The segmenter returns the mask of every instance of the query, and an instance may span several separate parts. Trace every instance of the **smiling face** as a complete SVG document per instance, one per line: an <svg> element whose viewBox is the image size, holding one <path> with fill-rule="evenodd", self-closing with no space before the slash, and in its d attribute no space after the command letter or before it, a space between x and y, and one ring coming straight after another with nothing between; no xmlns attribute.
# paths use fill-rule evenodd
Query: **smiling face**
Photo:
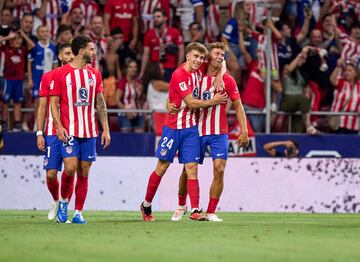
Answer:
<svg viewBox="0 0 360 262"><path fill-rule="evenodd" d="M225 53L225 52L223 49L219 48L215 48L211 50L209 54L209 65L215 69L219 69L221 66L224 59Z"/></svg>
<svg viewBox="0 0 360 262"><path fill-rule="evenodd" d="M191 71L195 71L198 70L203 63L205 59L205 53L201 53L201 52L197 50L193 50L186 55L186 59Z"/></svg>

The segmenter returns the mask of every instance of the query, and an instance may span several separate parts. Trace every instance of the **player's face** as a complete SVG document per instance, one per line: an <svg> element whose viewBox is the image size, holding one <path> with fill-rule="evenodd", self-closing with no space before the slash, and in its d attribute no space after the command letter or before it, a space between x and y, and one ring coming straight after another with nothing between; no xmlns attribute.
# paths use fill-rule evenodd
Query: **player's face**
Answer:
<svg viewBox="0 0 360 262"><path fill-rule="evenodd" d="M72 52L71 47L65 47L67 48L63 48L59 54L59 60L63 63L61 64L65 65L72 62L74 58L74 56Z"/></svg>
<svg viewBox="0 0 360 262"><path fill-rule="evenodd" d="M192 71L194 71L198 70L204 61L205 57L205 54L198 52L200 51L194 50L187 54L187 56L186 57Z"/></svg>
<svg viewBox="0 0 360 262"><path fill-rule="evenodd" d="M154 26L155 28L159 28L162 27L163 23L164 25L165 19L165 18L161 12L155 12L154 15L153 20L154 18Z"/></svg>
<svg viewBox="0 0 360 262"><path fill-rule="evenodd" d="M84 63L91 64L96 55L96 52L94 43L91 42L87 44L86 48L84 48L83 60L86 62Z"/></svg>
<svg viewBox="0 0 360 262"><path fill-rule="evenodd" d="M211 50L209 58L210 58L210 62L211 66L215 68L219 68L221 65L224 59L225 51L219 48L215 48Z"/></svg>
<svg viewBox="0 0 360 262"><path fill-rule="evenodd" d="M49 32L47 28L48 27L42 26L37 30L38 38L41 40L48 40L49 36Z"/></svg>

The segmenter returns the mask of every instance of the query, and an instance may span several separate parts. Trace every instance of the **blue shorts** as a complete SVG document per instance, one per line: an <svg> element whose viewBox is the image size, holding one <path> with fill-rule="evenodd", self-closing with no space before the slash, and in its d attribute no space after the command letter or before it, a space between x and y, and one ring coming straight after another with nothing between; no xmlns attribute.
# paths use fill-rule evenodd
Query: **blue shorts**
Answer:
<svg viewBox="0 0 360 262"><path fill-rule="evenodd" d="M34 99L38 99L39 97L39 85L35 85L35 83L32 89L32 96Z"/></svg>
<svg viewBox="0 0 360 262"><path fill-rule="evenodd" d="M222 135L211 135L201 136L200 138L200 142L201 150L200 159L199 163L202 164L205 156L205 152L207 147L209 146L210 147L210 151L212 158L212 160L218 159L222 159L227 160L228 156L228 137L227 133Z"/></svg>
<svg viewBox="0 0 360 262"><path fill-rule="evenodd" d="M166 161L172 163L177 151L178 153L179 163L198 163L200 158L200 143L198 131L197 126L192 127L184 129L173 129L163 125L162 132L162 136L159 142L157 150L155 155L158 159Z"/></svg>
<svg viewBox="0 0 360 262"><path fill-rule="evenodd" d="M23 91L24 87L23 84L23 80L5 80L3 98L3 102L5 103L9 103L12 99L14 103L20 103L23 101L24 97Z"/></svg>
<svg viewBox="0 0 360 262"><path fill-rule="evenodd" d="M81 138L70 136L69 136L66 143L64 142L61 143L61 150L62 156L63 158L72 157L76 157L80 160L83 161L92 162L96 160L96 138Z"/></svg>
<svg viewBox="0 0 360 262"><path fill-rule="evenodd" d="M43 167L44 170L49 170L53 169L56 170L61 171L62 165L61 142L56 135L52 135L50 136L45 136L45 144L46 150L44 154L44 158Z"/></svg>

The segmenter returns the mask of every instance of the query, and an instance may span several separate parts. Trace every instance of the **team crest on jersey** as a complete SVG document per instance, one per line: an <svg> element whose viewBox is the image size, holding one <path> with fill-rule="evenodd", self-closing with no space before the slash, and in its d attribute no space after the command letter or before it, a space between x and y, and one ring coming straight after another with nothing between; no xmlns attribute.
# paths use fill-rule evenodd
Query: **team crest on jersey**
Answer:
<svg viewBox="0 0 360 262"><path fill-rule="evenodd" d="M161 156L165 156L167 153L167 149L163 148L162 150L161 148L160 154Z"/></svg>
<svg viewBox="0 0 360 262"><path fill-rule="evenodd" d="M66 148L66 152L69 154L70 154L74 151L73 150L72 146L67 146Z"/></svg>
<svg viewBox="0 0 360 262"><path fill-rule="evenodd" d="M54 87L54 80L52 80L50 84L50 89L52 90Z"/></svg>
<svg viewBox="0 0 360 262"><path fill-rule="evenodd" d="M43 166L46 167L48 164L48 159L46 158L44 158Z"/></svg>
<svg viewBox="0 0 360 262"><path fill-rule="evenodd" d="M207 90L203 92L202 97L203 100L210 100L211 98L211 93Z"/></svg>
<svg viewBox="0 0 360 262"><path fill-rule="evenodd" d="M79 90L79 97L82 102L87 101L88 97L88 92L86 88L85 87L81 87Z"/></svg>
<svg viewBox="0 0 360 262"><path fill-rule="evenodd" d="M88 83L90 87L94 86L94 84L95 82L93 78L89 78L88 81Z"/></svg>
<svg viewBox="0 0 360 262"><path fill-rule="evenodd" d="M179 86L181 90L182 91L186 91L187 89L186 83L185 82L181 82L180 84L179 82Z"/></svg>

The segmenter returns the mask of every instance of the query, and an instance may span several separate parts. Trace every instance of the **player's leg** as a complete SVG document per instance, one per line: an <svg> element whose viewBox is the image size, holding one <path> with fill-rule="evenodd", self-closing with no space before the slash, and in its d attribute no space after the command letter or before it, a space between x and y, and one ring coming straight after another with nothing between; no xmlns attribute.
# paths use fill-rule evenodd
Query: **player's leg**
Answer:
<svg viewBox="0 0 360 262"><path fill-rule="evenodd" d="M156 166L155 170L151 174L149 178L145 199L140 207L144 221L153 221L154 219L151 208L152 202L162 178L171 163L172 163L179 145L179 131L174 129L169 128L164 125L162 136L159 142L157 150L155 156L159 159Z"/></svg>
<svg viewBox="0 0 360 262"><path fill-rule="evenodd" d="M223 220L214 215L221 195L223 190L224 184L224 173L227 159L228 155L228 135L213 135L209 141L210 148L213 161L213 180L210 188L209 201L208 207L206 212L208 221L219 222Z"/></svg>
<svg viewBox="0 0 360 262"><path fill-rule="evenodd" d="M62 156L63 158L65 173L67 174L62 175L61 182L61 186L60 195L61 197L59 201L59 206L57 214L57 220L62 223L65 223L67 220L68 214L67 216L68 201L69 191L73 190L74 176L76 172L80 155L80 147L78 139L74 137L70 136L66 143L60 142Z"/></svg>
<svg viewBox="0 0 360 262"><path fill-rule="evenodd" d="M46 180L47 186L53 198L53 203L51 208L48 214L48 219L51 220L55 219L57 212L58 208L59 192L59 183L57 177L57 173L61 170L62 158L61 152L60 143L59 139L55 136L45 136L45 148L43 168L46 170Z"/></svg>
<svg viewBox="0 0 360 262"><path fill-rule="evenodd" d="M175 211L171 219L173 221L179 221L182 219L183 215L185 215L187 211L186 205L187 191L187 176L185 167L184 165L182 172L182 173L179 179L178 198L178 207Z"/></svg>
<svg viewBox="0 0 360 262"><path fill-rule="evenodd" d="M199 208L199 203L200 193L199 184L197 176L198 168L198 163L200 159L200 142L197 127L195 126L190 128L180 130L181 138L181 144L179 148L179 162L185 164L185 168L187 176L187 191L189 195L191 206L191 212L190 219L195 220L203 220L206 218L201 214L201 210Z"/></svg>
<svg viewBox="0 0 360 262"><path fill-rule="evenodd" d="M96 138L78 138L80 146L80 160L77 167L77 177L75 189L75 212L71 223L79 224L83 224L87 223L83 217L82 212L87 195L88 189L88 179L92 162L96 161Z"/></svg>

